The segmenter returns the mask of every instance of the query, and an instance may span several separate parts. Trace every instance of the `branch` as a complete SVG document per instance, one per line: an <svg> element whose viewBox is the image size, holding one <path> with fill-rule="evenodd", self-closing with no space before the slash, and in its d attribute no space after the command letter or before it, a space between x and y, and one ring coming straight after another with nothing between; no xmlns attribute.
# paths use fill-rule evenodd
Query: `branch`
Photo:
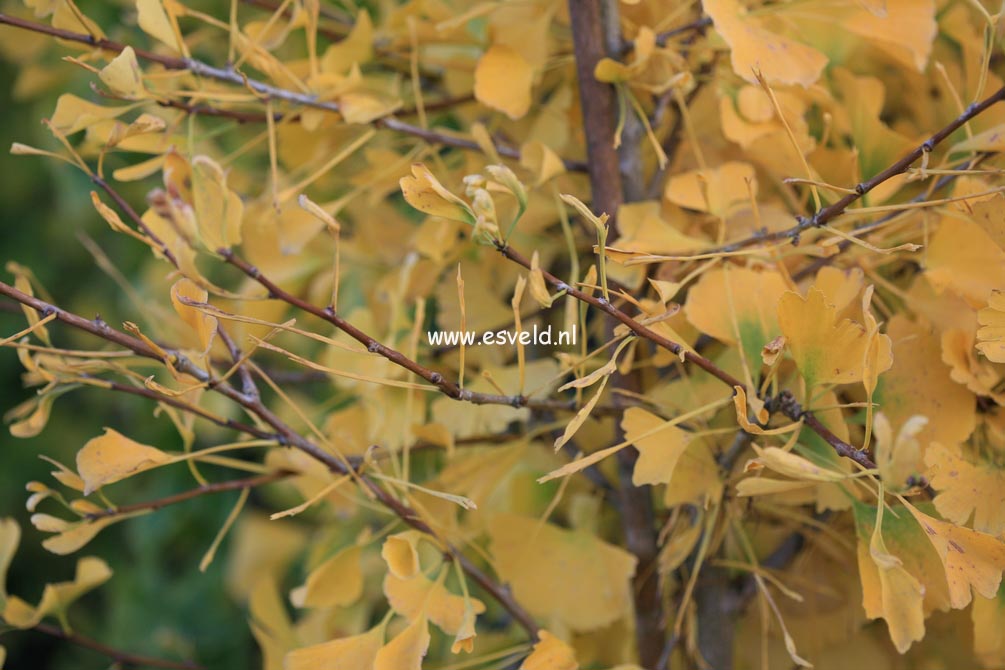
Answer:
<svg viewBox="0 0 1005 670"><path fill-rule="evenodd" d="M141 49L134 49L138 58L157 63L170 70L187 70L196 75L250 89L259 95L297 105L340 114L340 107L336 102L319 100L314 96L277 87L249 77L238 71L228 68L219 68L194 59L165 56ZM379 129L385 129L416 137L430 143L472 151L481 152L481 148L476 141L416 126L390 115L372 120L371 125ZM96 38L88 34L74 32L0 13L0 25L5 24L17 28L87 45L115 53L121 52L126 45L103 38ZM520 159L520 149L507 145L497 145L496 150L500 156L516 160ZM583 161L562 159L567 170L585 172L587 168Z"/></svg>
<svg viewBox="0 0 1005 670"><path fill-rule="evenodd" d="M330 306L322 309L284 290L255 267L240 258L231 249L220 249L216 252L227 262L267 289L270 297L281 301L299 310L310 314L331 324L363 345L369 353L378 354L398 366L409 371L433 385L443 394L452 399L479 405L489 404L541 410L571 410L576 408L575 403L561 400L533 400L524 395L506 395L477 392L461 388L442 374L427 367L396 350L383 344L342 317ZM190 303L186 303L198 307L198 303Z"/></svg>
<svg viewBox="0 0 1005 670"><path fill-rule="evenodd" d="M614 87L599 81L593 76L597 63L608 54L605 46L601 0L568 0L583 123L589 161L588 169L591 187L591 205L595 213L608 213L613 220L622 201L622 182L618 158L613 146L613 134L617 124L617 107ZM617 238L616 219L611 232Z"/></svg>
<svg viewBox="0 0 1005 670"><path fill-rule="evenodd" d="M140 511L151 511L206 495L244 489L254 488L285 479L298 473L286 470L281 470L258 476L208 484L176 494L143 502L107 508L99 512L86 514L85 518L92 521L104 518L124 515Z"/></svg>
<svg viewBox="0 0 1005 670"><path fill-rule="evenodd" d="M825 225L845 212L850 205L888 180L907 171L910 166L925 154L930 152L962 126L997 103L1005 99L1005 86L980 102L971 104L965 111L899 160L868 180L855 185L853 193L848 193L832 204L818 210L810 217L797 216L797 224L787 229L770 233L761 233L715 248L702 250L696 253L703 255L734 252L756 244L785 240L791 240L794 245L798 245L802 234L808 230Z"/></svg>
<svg viewBox="0 0 1005 670"><path fill-rule="evenodd" d="M65 631L55 626L39 622L32 630L93 650L112 659L117 663L127 667L149 667L182 670L200 670L204 667L191 661L183 661L179 662L136 655L114 648L77 633Z"/></svg>

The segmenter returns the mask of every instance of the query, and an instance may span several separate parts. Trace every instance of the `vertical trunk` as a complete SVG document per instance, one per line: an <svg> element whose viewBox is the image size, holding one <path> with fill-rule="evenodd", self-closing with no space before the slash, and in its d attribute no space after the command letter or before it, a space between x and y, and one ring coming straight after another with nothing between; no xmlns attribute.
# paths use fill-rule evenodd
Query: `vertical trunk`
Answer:
<svg viewBox="0 0 1005 670"><path fill-rule="evenodd" d="M588 158L593 210L597 213L608 213L611 217L611 240L618 236L616 214L626 195L635 200L644 190L638 153L637 120L632 119L627 126L620 155L614 148L614 133L617 123L617 98L615 88L594 79L594 70L598 60L610 54L619 54L621 37L617 11L617 0L569 0L578 80ZM664 643L661 600L656 569L657 547L650 487L634 487L631 480L637 453L633 448L620 451L618 458L620 486L618 496L627 549L636 556L638 563L633 582L636 635L639 660L643 667L654 668L659 660ZM617 387L638 390L638 375L618 376L612 380ZM613 322L607 330L613 334Z"/></svg>

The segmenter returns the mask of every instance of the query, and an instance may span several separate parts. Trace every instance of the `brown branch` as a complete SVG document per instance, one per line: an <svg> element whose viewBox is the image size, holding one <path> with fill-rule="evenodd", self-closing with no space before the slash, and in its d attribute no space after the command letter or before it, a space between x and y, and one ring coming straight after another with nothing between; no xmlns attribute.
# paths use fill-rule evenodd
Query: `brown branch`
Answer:
<svg viewBox="0 0 1005 670"><path fill-rule="evenodd" d="M229 249L220 249L216 252L232 265L267 289L270 297L280 300L297 309L327 322L365 346L369 353L377 354L435 386L441 393L453 399L479 405L491 404L545 410L567 410L576 407L575 403L551 400L533 400L524 395L506 395L477 392L461 388L442 374L427 367L396 350L383 344L342 317L330 306L322 309L284 290L255 267L246 262ZM188 304L199 305L184 301Z"/></svg>
<svg viewBox="0 0 1005 670"><path fill-rule="evenodd" d="M829 256L818 258L800 269L792 275L794 281L798 282L807 277L813 275L823 267L829 265L842 253L848 250L853 244L850 240L842 239L837 246L837 252ZM850 230L857 235L861 235L879 227L897 217L902 216L905 212L895 211L873 221L857 224ZM926 201L931 195L940 190L962 175L960 174L949 174L941 177L928 191L924 191L907 202L912 203L918 203ZM973 158L956 165L952 169L960 171L972 169L981 163L992 154L982 153Z"/></svg>
<svg viewBox="0 0 1005 670"><path fill-rule="evenodd" d="M611 233L615 239L618 235L617 213L622 202L640 199L644 194L641 153L642 124L633 111L621 109L624 114L621 149L616 151L612 140L618 122L615 88L594 78L595 65L602 59L617 53L622 39L617 0L568 0L580 98L590 171L591 207L596 214L608 213L612 218ZM641 666L652 667L657 663L664 644L662 625L662 605L656 567L658 551L650 486L634 486L632 475L638 455L636 449L624 449L617 453L619 485L617 490L618 510L627 549L638 561L632 580L636 646ZM611 380L615 387L639 392L641 388L637 370L624 375L616 371ZM608 307L605 339L614 339L615 320L620 311L604 299L602 305ZM618 424L615 440L620 442L624 437Z"/></svg>
<svg viewBox="0 0 1005 670"><path fill-rule="evenodd" d="M622 179L617 155L613 147L613 135L617 120L617 107L615 90L611 85L598 81L594 76L595 67L600 60L608 55L605 46L603 7L601 0L568 0L583 123L589 161L588 170L590 176L592 209L598 214L607 213L614 219L622 200ZM613 237L617 237L616 219L611 229Z"/></svg>
<svg viewBox="0 0 1005 670"><path fill-rule="evenodd" d="M810 217L797 216L797 224L787 229L770 233L764 232L718 247L701 250L699 254L727 253L737 251L756 244L786 240L791 240L794 245L799 244L801 235L808 230L821 227L844 213L849 206L888 180L907 171L911 165L925 154L930 153L941 143L965 124L997 103L1005 99L1005 86L980 102L971 104L966 110L900 159L871 178L856 185L853 193L848 193L832 204L818 210Z"/></svg>
<svg viewBox="0 0 1005 670"><path fill-rule="evenodd" d="M145 387L138 387L84 374L80 378L88 380L87 385L142 397L171 406L209 421L217 425L250 435L260 439L277 440L281 437L276 434L256 428L248 424L228 418L217 416L198 406L187 403L175 397L164 395Z"/></svg>
<svg viewBox="0 0 1005 670"><path fill-rule="evenodd" d="M214 67L198 60L166 56L140 49L134 49L137 56L148 61L157 63L170 70L187 70L196 75L250 89L263 96L297 105L334 113L341 113L337 102L319 100L313 96L299 93L267 84L232 69ZM481 152L481 147L473 140L413 125L391 115L373 120L371 125L379 129L386 129L421 139L429 143L472 151ZM103 38L96 38L90 35L57 28L40 23L0 13L0 25L4 24L17 28L87 45L115 53L121 52L126 45ZM501 156L519 161L520 149L507 145L498 145L495 150ZM586 171L587 167L583 161L563 159L566 168L571 171Z"/></svg>
<svg viewBox="0 0 1005 670"><path fill-rule="evenodd" d="M97 652L126 667L149 667L182 670L200 670L204 667L191 661L173 661L137 655L114 648L78 633L65 631L58 627L44 623L38 623L31 629L39 632Z"/></svg>
<svg viewBox="0 0 1005 670"><path fill-rule="evenodd" d="M280 470L275 472L257 476L208 484L176 494L148 501L107 508L99 512L86 514L85 518L92 521L104 518L124 515L141 511L154 511L172 505L206 495L237 490L254 488L285 479L299 473L286 470Z"/></svg>

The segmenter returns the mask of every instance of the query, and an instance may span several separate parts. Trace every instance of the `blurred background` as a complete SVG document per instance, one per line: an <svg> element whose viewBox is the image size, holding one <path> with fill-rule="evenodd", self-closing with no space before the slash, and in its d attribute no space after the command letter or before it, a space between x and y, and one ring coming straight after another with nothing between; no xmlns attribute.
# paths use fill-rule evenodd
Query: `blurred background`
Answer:
<svg viewBox="0 0 1005 670"><path fill-rule="evenodd" d="M0 517L14 517L22 529L22 539L7 577L7 591L35 605L47 582L71 580L79 556L99 556L109 564L115 576L71 608L69 621L75 631L111 646L143 655L195 659L209 669L256 668L260 662L243 607L226 594L224 575L229 544L225 542L206 574L197 565L233 506L238 493L205 496L109 527L77 554L63 557L46 552L40 544L46 535L35 530L27 520L25 483L35 480L52 485L52 466L39 458L42 453L72 467L77 449L107 426L162 449L178 449L180 441L166 418L154 419L152 403L85 387L59 397L45 429L36 438L12 438L5 424L0 430ZM55 141L39 122L53 113L58 93L69 92L94 100L80 69L59 59L74 52L8 27L0 26L0 203L4 231L0 235L0 272L9 284L14 279L5 266L12 261L29 268L58 305L87 317L99 314L113 326L136 317L121 290L96 264L81 239L86 236L98 244L127 279L135 279L150 252L133 241L112 232L90 204L91 183L79 172L62 163L38 157L12 156L7 152L13 141L55 150ZM0 639L8 654L6 669L84 670L110 667L113 663L102 655L36 632L5 631ZM186 468L166 468L155 477L138 477L115 488L116 503L143 501L188 489L195 485ZM33 395L35 389L23 388L21 364L12 348L0 348L0 409L4 414ZM127 11L122 5L91 0L77 4L109 32ZM25 328L25 318L13 303L0 298L0 339ZM49 330L58 346L100 348L101 342L52 324ZM122 189L125 196L140 208L150 180ZM23 3L5 2L0 11L31 18ZM60 514L59 510L46 500L38 510ZM211 3L196 3L206 11L222 12Z"/></svg>

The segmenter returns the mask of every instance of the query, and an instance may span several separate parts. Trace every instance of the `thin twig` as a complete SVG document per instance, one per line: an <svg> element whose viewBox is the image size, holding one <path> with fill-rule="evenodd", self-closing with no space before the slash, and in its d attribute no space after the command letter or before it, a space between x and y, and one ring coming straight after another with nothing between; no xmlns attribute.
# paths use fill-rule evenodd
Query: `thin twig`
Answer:
<svg viewBox="0 0 1005 670"><path fill-rule="evenodd" d="M190 661L173 661L137 655L114 648L78 633L65 631L55 626L44 623L38 623L31 629L39 632L97 652L126 667L149 667L182 670L200 670L205 667Z"/></svg>
<svg viewBox="0 0 1005 670"><path fill-rule="evenodd" d="M313 96L277 87L249 77L235 69L217 67L194 59L168 56L134 48L137 57L159 64L169 70L187 70L197 75L249 89L263 96L297 105L340 114L340 107L337 102L320 100ZM478 143L473 140L413 125L393 116L387 116L374 119L370 124L377 128L390 130L418 138L430 143L478 152L482 151ZM17 28L87 45L119 54L127 45L103 38L96 38L88 34L74 32L0 13L0 23ZM495 147L498 155L519 161L520 149L500 144ZM584 161L562 159L567 170L584 172L588 169Z"/></svg>
<svg viewBox="0 0 1005 670"><path fill-rule="evenodd" d="M176 494L148 501L113 507L97 512L86 514L85 518L92 520L125 515L141 511L153 511L182 502L206 495L237 490L255 488L285 479L299 473L286 470L280 470L272 473L247 478L213 483L198 487Z"/></svg>
<svg viewBox="0 0 1005 670"><path fill-rule="evenodd" d="M1005 99L1005 86L980 102L971 104L966 110L900 159L871 178L856 185L851 193L845 195L835 202L818 210L809 217L797 216L797 224L789 228L769 233L763 232L717 247L696 252L702 255L735 252L756 244L768 243L789 239L794 245L798 245L802 234L809 230L823 226L842 214L852 204L888 180L907 171L910 166L926 153L931 153L935 148L962 126L995 104Z"/></svg>

